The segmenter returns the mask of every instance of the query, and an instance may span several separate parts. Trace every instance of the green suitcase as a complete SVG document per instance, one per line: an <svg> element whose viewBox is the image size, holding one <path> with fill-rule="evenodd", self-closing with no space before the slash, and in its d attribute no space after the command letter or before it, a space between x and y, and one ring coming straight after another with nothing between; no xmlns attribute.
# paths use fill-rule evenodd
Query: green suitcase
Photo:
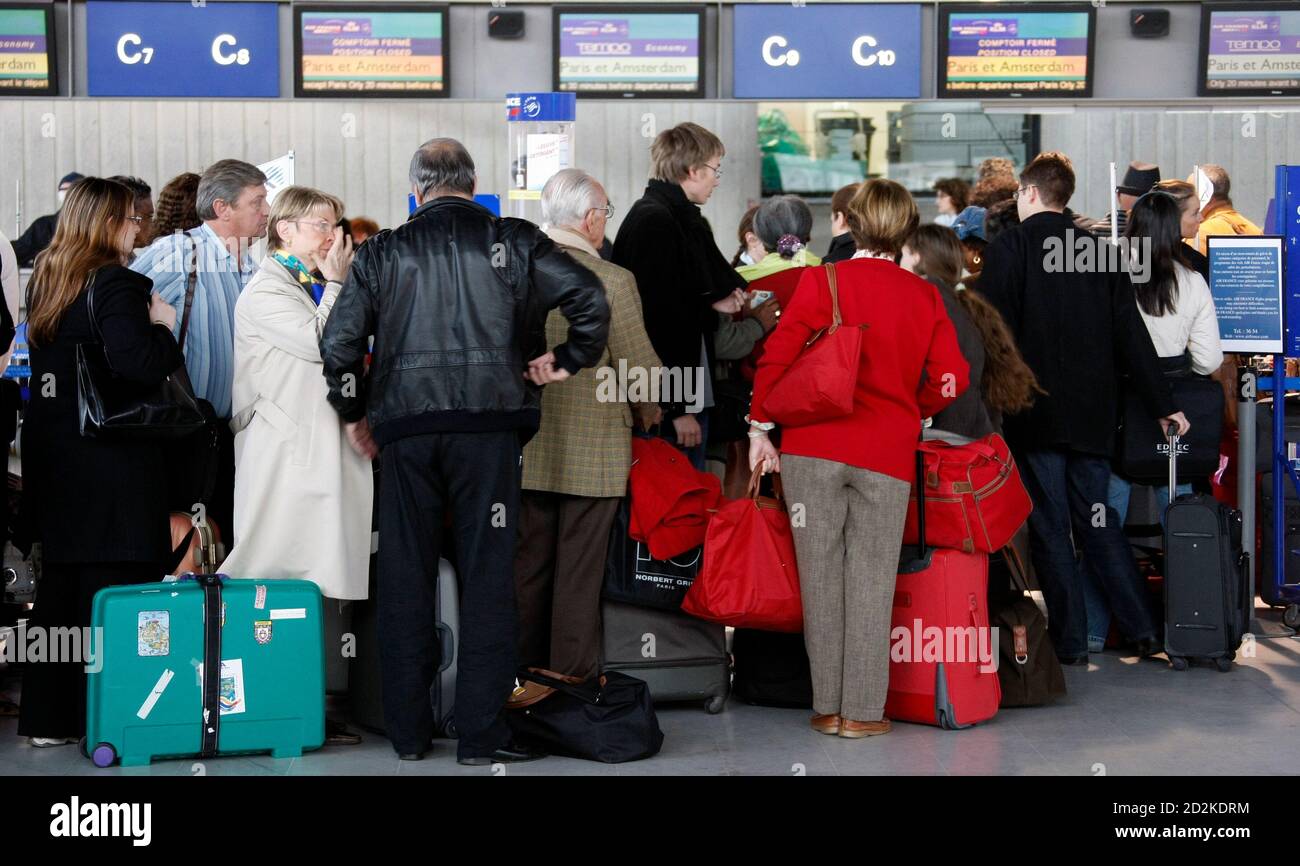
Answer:
<svg viewBox="0 0 1300 866"><path fill-rule="evenodd" d="M100 649L97 668L88 673L86 753L98 767L106 767L119 759L122 766L146 765L154 758L201 757L266 752L279 759L321 747L325 738L325 675L321 595L310 581L231 579L221 575L188 575L180 581L106 588L95 595L91 616ZM217 669L220 676L204 676Z"/></svg>

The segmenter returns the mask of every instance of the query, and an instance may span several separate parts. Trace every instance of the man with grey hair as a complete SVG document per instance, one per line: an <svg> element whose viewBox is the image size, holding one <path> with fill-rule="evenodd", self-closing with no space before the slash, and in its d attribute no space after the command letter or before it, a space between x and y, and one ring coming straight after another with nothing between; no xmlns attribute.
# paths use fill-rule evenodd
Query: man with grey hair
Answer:
<svg viewBox="0 0 1300 866"><path fill-rule="evenodd" d="M523 490L515 568L520 623L519 666L536 666L587 680L599 673L602 639L600 600L610 531L626 489L632 459L630 429L634 410L647 430L663 414L647 390L638 395L642 401L631 405L619 385L645 381L662 365L645 331L635 279L630 271L600 259L599 249L612 208L601 184L581 169L562 169L542 189L541 208L546 233L556 245L600 280L610 309L608 344L595 369L588 369L543 391L541 429L524 451ZM557 311L547 319L547 346L557 346L564 340L564 319Z"/></svg>
<svg viewBox="0 0 1300 866"><path fill-rule="evenodd" d="M248 247L265 235L270 209L267 201L266 176L256 167L240 160L224 159L213 164L202 174L197 191L197 213L204 223L197 228L156 239L136 257L129 267L153 280L153 291L178 310L174 332L183 349L188 374L198 397L210 402L218 422L215 479L205 513L220 529L232 526L234 471L233 435L229 429L234 371L234 308L240 294L257 269ZM189 459L202 460L209 455L200 452ZM186 460L184 453L174 459Z"/></svg>
<svg viewBox="0 0 1300 866"><path fill-rule="evenodd" d="M322 335L321 350L330 401L344 421L355 449L380 458L378 584L377 596L385 727L400 757L418 761L435 733L430 694L438 653L435 604L444 514L450 514L460 586L455 713L458 761L471 765L531 760L542 755L514 741L502 712L515 684L518 632L514 571L523 446L540 425L541 385L562 381L601 360L608 330L609 308L596 276L563 253L532 222L496 216L472 200L476 179L473 160L457 140L442 138L425 142L412 157L409 176L418 207L401 227L378 232L360 247ZM547 352L546 315L557 307L568 322L567 333ZM363 364L372 335L374 350L368 375Z"/></svg>

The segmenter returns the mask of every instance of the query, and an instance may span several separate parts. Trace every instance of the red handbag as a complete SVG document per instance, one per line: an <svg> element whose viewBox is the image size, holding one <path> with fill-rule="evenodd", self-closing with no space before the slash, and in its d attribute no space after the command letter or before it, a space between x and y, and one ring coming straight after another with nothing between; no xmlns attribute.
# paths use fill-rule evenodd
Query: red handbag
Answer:
<svg viewBox="0 0 1300 866"><path fill-rule="evenodd" d="M786 426L800 426L844 416L852 413L860 363L863 325L843 327L838 300L836 272L833 263L825 265L832 302L833 316L831 326L815 333L809 338L800 354L773 385L765 398L762 409L773 421Z"/></svg>
<svg viewBox="0 0 1300 866"><path fill-rule="evenodd" d="M996 433L966 445L955 445L939 440L924 441L919 445L924 461L926 528L929 545L971 552L993 553L1005 547L1029 517L1033 505L1006 442ZM916 504L916 490L914 485L904 529L904 544L916 544L918 540Z"/></svg>
<svg viewBox="0 0 1300 866"><path fill-rule="evenodd" d="M778 476L774 476L777 499L758 496L761 465L753 472L745 499L732 500L717 510L708 524L701 570L685 596L681 610L698 618L730 626L781 632L802 632L803 624L798 573L791 526Z"/></svg>

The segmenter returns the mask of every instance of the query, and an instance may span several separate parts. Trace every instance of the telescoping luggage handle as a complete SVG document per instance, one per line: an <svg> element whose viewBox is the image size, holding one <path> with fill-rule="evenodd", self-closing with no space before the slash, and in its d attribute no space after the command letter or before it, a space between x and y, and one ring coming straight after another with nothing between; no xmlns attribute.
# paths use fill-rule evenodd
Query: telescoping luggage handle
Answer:
<svg viewBox="0 0 1300 866"><path fill-rule="evenodd" d="M191 574L183 575L182 581L194 580L204 590L204 650L202 688L202 733L200 757L210 758L217 756L220 722L221 642L221 610L222 604L221 589L224 576L217 574Z"/></svg>
<svg viewBox="0 0 1300 866"><path fill-rule="evenodd" d="M1175 422L1170 422L1167 428L1167 432L1169 447L1169 466L1168 495L1170 504L1174 501L1177 484L1177 476L1176 465L1179 440L1178 427Z"/></svg>
<svg viewBox="0 0 1300 866"><path fill-rule="evenodd" d="M927 551L925 505L925 481L924 454L918 446L915 454L916 468L917 512L918 542L918 555L921 560L925 560Z"/></svg>

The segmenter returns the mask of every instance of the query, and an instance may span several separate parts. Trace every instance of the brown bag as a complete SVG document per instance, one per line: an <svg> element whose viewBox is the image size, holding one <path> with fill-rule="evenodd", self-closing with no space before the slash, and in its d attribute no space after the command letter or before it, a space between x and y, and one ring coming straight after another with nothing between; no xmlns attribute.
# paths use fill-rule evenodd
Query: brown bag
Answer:
<svg viewBox="0 0 1300 866"><path fill-rule="evenodd" d="M990 626L998 629L998 673L1001 689L1000 707L1035 706L1049 703L1066 693L1065 679L1049 635L1046 619L1029 593L1030 587L1023 563L1015 547L1008 545L990 559ZM1010 571L1011 589L1007 591L1004 581L998 581L995 575L1001 566Z"/></svg>

